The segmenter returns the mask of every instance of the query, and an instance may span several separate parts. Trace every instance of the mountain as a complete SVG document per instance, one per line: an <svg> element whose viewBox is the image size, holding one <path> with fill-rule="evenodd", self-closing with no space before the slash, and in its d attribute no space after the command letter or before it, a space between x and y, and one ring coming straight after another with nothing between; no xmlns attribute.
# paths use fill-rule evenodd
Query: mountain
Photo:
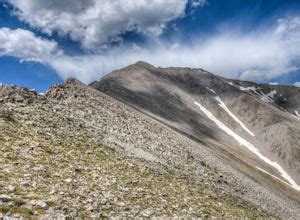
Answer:
<svg viewBox="0 0 300 220"><path fill-rule="evenodd" d="M299 110L296 96L297 88L276 86L262 85L224 79L202 70L183 68L157 68L142 62L135 64L114 72L88 86L75 79L68 79L65 83L53 85L45 94L39 94L32 90L15 86L0 85L0 217L39 217L43 218L78 217L180 217L230 217L253 218L263 217L300 218L300 198L298 189L299 155L299 122L295 112ZM277 145L263 145L270 140Z"/></svg>
<svg viewBox="0 0 300 220"><path fill-rule="evenodd" d="M179 135L183 136L209 151L216 157L230 165L233 170L247 176L253 184L258 184L262 191L267 191L273 196L281 197L285 195L299 206L300 188L300 88L289 86L259 84L243 81L226 79L201 69L181 68L158 68L144 62L137 63L113 72L94 82L90 86L132 107L138 111L175 131ZM252 202L255 200L251 194L256 186L247 187L242 197ZM261 206L268 206L258 201L254 202Z"/></svg>

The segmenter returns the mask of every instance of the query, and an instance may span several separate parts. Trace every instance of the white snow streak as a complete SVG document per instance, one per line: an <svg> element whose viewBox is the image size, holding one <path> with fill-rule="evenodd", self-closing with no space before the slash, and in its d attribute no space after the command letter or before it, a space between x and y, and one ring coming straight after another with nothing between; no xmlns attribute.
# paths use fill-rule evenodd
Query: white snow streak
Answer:
<svg viewBox="0 0 300 220"><path fill-rule="evenodd" d="M300 113L299 115L298 111L294 111L297 117L300 119Z"/></svg>
<svg viewBox="0 0 300 220"><path fill-rule="evenodd" d="M215 94L217 93L212 89L208 87L205 88L210 91Z"/></svg>
<svg viewBox="0 0 300 220"><path fill-rule="evenodd" d="M272 161L268 158L261 154L257 148L247 141L241 137L216 118L214 115L199 103L196 101L194 101L194 104L198 106L203 113L210 119L215 122L216 125L222 130L226 133L234 138L240 144L244 146L249 150L255 154L262 160L269 165L275 168L280 173L282 177L288 181L290 186L295 189L295 190L300 191L300 187L288 174L277 162Z"/></svg>
<svg viewBox="0 0 300 220"><path fill-rule="evenodd" d="M281 179L274 175L259 167L256 167L257 169L269 175L283 183L288 185L289 186L291 185Z"/></svg>
<svg viewBox="0 0 300 220"><path fill-rule="evenodd" d="M239 86L239 88L241 91L245 91L246 92L251 91L259 95L259 93L257 93L256 89L257 91L257 88L253 86L251 87L245 87Z"/></svg>
<svg viewBox="0 0 300 220"><path fill-rule="evenodd" d="M243 122L240 121L239 118L238 118L229 110L225 104L218 95L217 97L216 95L215 99L219 102L219 106L225 110L237 123L239 123L242 128L252 136L254 137L255 136L254 133L249 130L243 123Z"/></svg>
<svg viewBox="0 0 300 220"><path fill-rule="evenodd" d="M285 112L295 119L300 120L300 115L296 113L299 113L296 111L293 112L297 115L295 115L293 114L284 109L282 110Z"/></svg>

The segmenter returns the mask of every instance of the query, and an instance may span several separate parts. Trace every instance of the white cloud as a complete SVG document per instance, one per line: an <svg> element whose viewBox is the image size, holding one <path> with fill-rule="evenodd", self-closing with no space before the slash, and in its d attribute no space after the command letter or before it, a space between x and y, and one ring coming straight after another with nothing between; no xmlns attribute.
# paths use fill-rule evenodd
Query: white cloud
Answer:
<svg viewBox="0 0 300 220"><path fill-rule="evenodd" d="M247 34L223 32L204 41L200 39L195 41L189 46L178 43L170 46L170 43L157 40L155 45L149 45L145 48L136 47L119 47L102 54L70 56L57 49L57 43L36 37L28 31L0 29L0 50L7 51L1 55L8 55L17 57L24 60L37 60L46 64L53 68L64 79L68 77L73 76L85 82L90 82L111 71L133 63L139 60L143 60L157 66L167 67L172 66L203 68L226 77L259 81L270 80L283 75L289 73L299 70L300 47L298 35L300 29L299 18L291 18L287 19L281 19L278 24L273 27L269 27L259 32ZM27 39L19 36L19 32L26 33ZM3 37L9 33L10 37Z"/></svg>
<svg viewBox="0 0 300 220"><path fill-rule="evenodd" d="M249 34L233 33L224 32L205 41L198 40L194 40L193 44L189 46L178 43L170 46L168 42L158 42L157 45L151 45L150 49L141 48L137 47L133 48L122 48L111 51L104 56L100 55L80 56L76 57L76 63L70 57L57 61L56 68L60 72L79 72L78 76L82 77L86 80L90 81L117 68L122 67L135 62L139 60L143 60L157 66L174 66L203 68L226 77L248 80L260 81L269 80L300 69L296 64L300 56L300 45L297 36L300 30L298 23L299 17L287 19L281 19L278 24L259 32ZM74 71L64 71L68 69ZM88 71L84 72L85 67Z"/></svg>
<svg viewBox="0 0 300 220"><path fill-rule="evenodd" d="M279 85L279 83L277 82L269 82L270 85Z"/></svg>
<svg viewBox="0 0 300 220"><path fill-rule="evenodd" d="M192 0L191 2L191 6L194 8L201 6L203 6L206 2L206 0Z"/></svg>
<svg viewBox="0 0 300 220"><path fill-rule="evenodd" d="M300 82L296 82L295 81L294 86L299 87L300 87Z"/></svg>
<svg viewBox="0 0 300 220"><path fill-rule="evenodd" d="M272 33L265 33L261 35L245 36L233 36L223 35L217 36L205 42L195 42L190 46L178 44L174 45L169 45L165 42L161 42L150 49L136 47L132 48L120 48L110 51L104 55L94 55L71 57L65 56L64 58L55 61L55 69L65 77L73 74L86 82L99 78L102 75L140 60L148 62L156 66L168 67L169 66L188 67L203 68L215 73L231 78L238 78L246 80L262 81L272 79L285 74L299 70L299 68L292 63L300 54L296 54L287 49L286 42L272 37Z"/></svg>
<svg viewBox="0 0 300 220"><path fill-rule="evenodd" d="M56 42L43 39L35 36L32 32L22 29L18 29L12 30L8 28L0 28L0 56L6 55L7 56L12 56L18 58L23 61L29 61L29 60L33 61L44 62L48 59L63 53L59 50Z"/></svg>
<svg viewBox="0 0 300 220"><path fill-rule="evenodd" d="M291 18L279 19L277 28L275 32L275 34L283 39L287 40L291 42L296 42L300 43L300 17L293 17Z"/></svg>
<svg viewBox="0 0 300 220"><path fill-rule="evenodd" d="M163 30L167 22L171 21L184 15L185 8L188 0L122 0L75 0L49 0L45 1L29 0L8 0L15 8L15 14L23 21L29 24L30 26L50 35L54 32L58 32L61 35L69 35L73 40L81 42L84 48L92 49L110 40L118 40L119 35L127 31L136 30L142 32L154 34L160 34ZM198 0L194 4L202 2Z"/></svg>

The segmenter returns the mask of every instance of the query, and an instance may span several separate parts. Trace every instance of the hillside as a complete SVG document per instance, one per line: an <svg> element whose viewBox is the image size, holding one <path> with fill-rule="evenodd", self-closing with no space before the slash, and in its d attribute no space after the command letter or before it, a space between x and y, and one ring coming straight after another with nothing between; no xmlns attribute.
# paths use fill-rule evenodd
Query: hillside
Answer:
<svg viewBox="0 0 300 220"><path fill-rule="evenodd" d="M136 112L132 109L100 92L86 86L74 79L70 79L64 84L55 85L44 95L39 95L33 91L13 86L0 86L0 142L1 146L0 195L0 216L23 217L37 216L42 217L63 217L138 216L146 217L155 216L230 216L251 217L276 215L269 210L247 202L222 187L228 184L228 178L218 167L221 162L204 149L198 149L199 145L186 138L179 136L171 130ZM243 189L236 184L232 188L241 193ZM287 211L284 215L291 215Z"/></svg>
<svg viewBox="0 0 300 220"><path fill-rule="evenodd" d="M224 99L228 87L234 90L227 94L234 96L242 93L240 103L243 113L248 100L257 105L262 105L274 109L277 115L271 117L278 119L285 120L281 129L289 128L291 137L287 135L286 140L288 145L298 134L298 119L281 110L275 105L263 102L253 94L242 92L228 82L223 89L217 80L225 80L208 73L206 78L201 75L198 81L186 74L187 69L171 68L172 74L176 74L176 85L169 82L174 80L173 75L144 63L139 63L117 71L88 87L75 79L69 79L65 83L52 86L45 95L38 94L34 91L14 86L0 85L0 164L0 216L20 217L103 217L108 216L145 217L158 216L179 217L243 217L256 218L261 216L270 217L299 217L300 211L299 193L296 182L293 186L292 181L298 181L297 176L297 146L287 145L284 159L266 148L261 158L246 149L217 125L216 121L210 119L208 109L233 130L244 138L256 144L265 138L261 124L256 121L250 124L254 119L249 112L245 118L235 112L241 123L227 112L222 110L214 100L229 106L231 111L236 111L228 103L234 99ZM278 167L261 159L266 159L266 155L278 159L279 165L288 176L280 176ZM264 108L260 106L261 118L270 117ZM220 94L221 102L215 98L215 93ZM290 169L285 165L285 161L290 161ZM198 76L200 70L196 70L193 76ZM262 130L254 129L254 125ZM293 104L288 110L294 109ZM256 116L257 121L263 120ZM254 132L255 138L249 133Z"/></svg>

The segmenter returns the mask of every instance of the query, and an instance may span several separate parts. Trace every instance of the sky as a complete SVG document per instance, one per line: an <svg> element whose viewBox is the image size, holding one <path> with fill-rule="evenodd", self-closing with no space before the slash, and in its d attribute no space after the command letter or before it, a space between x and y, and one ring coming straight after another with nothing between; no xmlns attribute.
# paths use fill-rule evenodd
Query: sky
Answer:
<svg viewBox="0 0 300 220"><path fill-rule="evenodd" d="M138 0L46 0L0 0L0 83L7 84L14 84L31 88L43 92L53 84L62 82L69 77L74 77L86 83L96 80L116 69L121 68L141 60L156 66L167 67L173 66L180 67L202 68L219 75L230 78L253 81L260 83L279 83L300 86L300 0Z"/></svg>

